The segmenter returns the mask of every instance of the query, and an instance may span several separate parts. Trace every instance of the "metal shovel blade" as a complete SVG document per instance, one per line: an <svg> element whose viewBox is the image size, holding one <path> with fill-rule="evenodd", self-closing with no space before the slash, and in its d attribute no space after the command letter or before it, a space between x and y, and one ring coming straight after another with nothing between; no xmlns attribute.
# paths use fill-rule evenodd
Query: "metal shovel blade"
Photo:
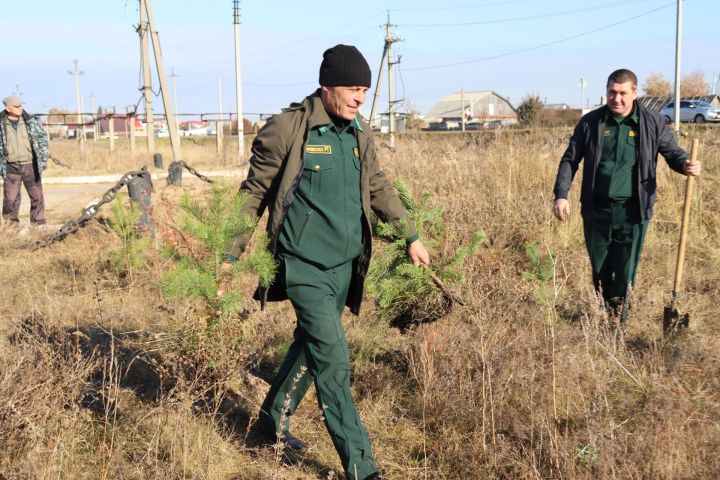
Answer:
<svg viewBox="0 0 720 480"><path fill-rule="evenodd" d="M666 334L682 329L688 328L689 324L689 313L682 314L672 305L670 306L665 306L664 310L663 325L663 332Z"/></svg>

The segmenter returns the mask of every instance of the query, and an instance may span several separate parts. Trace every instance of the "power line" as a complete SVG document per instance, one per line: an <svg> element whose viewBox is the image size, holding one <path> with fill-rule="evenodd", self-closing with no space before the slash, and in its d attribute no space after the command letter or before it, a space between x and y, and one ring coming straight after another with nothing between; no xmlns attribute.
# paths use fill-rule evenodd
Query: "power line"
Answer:
<svg viewBox="0 0 720 480"><path fill-rule="evenodd" d="M441 7L417 8L410 8L394 9L390 9L391 12L399 12L408 11L412 12L425 11L442 11L466 9L479 8L485 8L491 6L499 6L497 5L505 6L509 4L520 3L528 0L511 0L509 1L496 1L487 3L479 4L475 4L455 6Z"/></svg>
<svg viewBox="0 0 720 480"><path fill-rule="evenodd" d="M466 61L422 67L407 68L406 71L414 71L436 69L463 65L501 58L518 54L557 44L584 36L624 24L641 17L648 15L675 5L675 2L672 2L646 12L628 18L624 20L616 21L610 24L557 40L505 53Z"/></svg>
<svg viewBox="0 0 720 480"><path fill-rule="evenodd" d="M440 27L463 26L489 25L491 24L510 23L518 21L523 21L546 18L569 15L600 10L608 8L642 2L646 2L649 0L624 0L582 8L570 10L534 15L491 20L474 21L470 22L448 23L422 24L403 24L403 28L410 27Z"/></svg>

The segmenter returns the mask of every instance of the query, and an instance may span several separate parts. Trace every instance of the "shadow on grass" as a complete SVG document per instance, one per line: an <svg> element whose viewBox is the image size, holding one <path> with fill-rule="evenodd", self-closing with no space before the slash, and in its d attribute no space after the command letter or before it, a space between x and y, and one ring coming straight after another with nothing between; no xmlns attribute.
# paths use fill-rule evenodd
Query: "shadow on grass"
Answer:
<svg viewBox="0 0 720 480"><path fill-rule="evenodd" d="M275 447L255 429L252 421L255 408L242 394L234 390L207 365L196 365L182 358L164 358L158 351L159 343L166 340L145 332L112 332L98 325L79 328L50 328L42 317L34 316L21 321L8 341L15 346L41 344L48 346L55 353L64 357L91 360L97 365L87 379L85 389L76 401L77 405L92 412L100 422L112 411L112 418L123 418L123 412L118 407L113 389L117 387L129 390L141 401L155 406L164 402L179 401L181 397L191 399L193 412L200 417L213 419L219 430L255 451L252 455L265 457L265 450ZM301 466L314 472L322 479L333 469L307 455L288 455L281 456L283 464ZM260 363L265 374L271 376L272 370L269 364Z"/></svg>

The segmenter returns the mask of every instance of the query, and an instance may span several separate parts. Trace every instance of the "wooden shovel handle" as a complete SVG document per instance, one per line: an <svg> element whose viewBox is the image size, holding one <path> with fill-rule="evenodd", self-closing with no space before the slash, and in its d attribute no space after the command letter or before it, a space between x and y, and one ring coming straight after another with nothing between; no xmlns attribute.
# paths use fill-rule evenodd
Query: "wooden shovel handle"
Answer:
<svg viewBox="0 0 720 480"><path fill-rule="evenodd" d="M679 294L681 286L683 273L684 260L687 237L690 210L694 185L694 177L688 174L686 182L686 188L681 228L680 240L676 264L673 291L674 296ZM690 160L690 164L694 163L697 159L699 147L699 140L695 137L692 142Z"/></svg>

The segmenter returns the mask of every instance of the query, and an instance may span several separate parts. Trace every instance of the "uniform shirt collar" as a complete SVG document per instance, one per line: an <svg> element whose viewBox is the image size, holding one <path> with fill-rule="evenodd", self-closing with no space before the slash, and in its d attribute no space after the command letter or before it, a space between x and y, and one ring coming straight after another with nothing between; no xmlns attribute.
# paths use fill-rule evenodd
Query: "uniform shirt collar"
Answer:
<svg viewBox="0 0 720 480"><path fill-rule="evenodd" d="M624 117L621 123L625 123L629 120L637 124L639 123L638 107L636 102L635 102L632 110L630 116ZM606 123L611 120L615 121L615 117L608 107L605 112L605 121Z"/></svg>

